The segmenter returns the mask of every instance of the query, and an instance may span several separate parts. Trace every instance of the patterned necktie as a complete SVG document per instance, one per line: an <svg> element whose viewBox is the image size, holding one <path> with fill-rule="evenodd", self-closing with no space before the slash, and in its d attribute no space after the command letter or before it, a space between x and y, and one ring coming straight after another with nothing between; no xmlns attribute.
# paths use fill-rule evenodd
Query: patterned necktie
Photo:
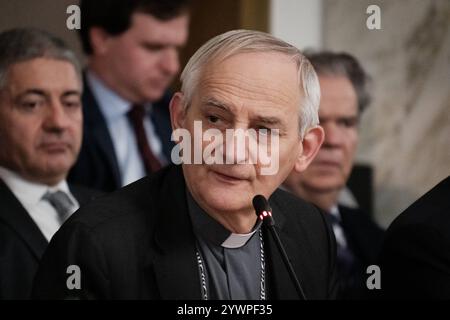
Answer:
<svg viewBox="0 0 450 320"><path fill-rule="evenodd" d="M348 283L349 281L351 282L355 272L355 266L356 260L354 255L352 251L346 246L339 241L336 241L337 245L337 265L338 271L344 282ZM336 227L341 229L343 231L341 223L339 219L334 215L328 212L326 215L328 221L334 230Z"/></svg>
<svg viewBox="0 0 450 320"><path fill-rule="evenodd" d="M43 200L47 201L54 207L58 214L59 220L61 224L69 217L72 211L74 204L73 202L65 192L61 191L51 192L47 191L47 193L43 196Z"/></svg>
<svg viewBox="0 0 450 320"><path fill-rule="evenodd" d="M147 174L157 171L161 168L161 164L151 150L147 137L144 126L144 122L145 110L142 105L133 105L132 109L129 111L128 116L134 130L138 146L139 151L145 167Z"/></svg>

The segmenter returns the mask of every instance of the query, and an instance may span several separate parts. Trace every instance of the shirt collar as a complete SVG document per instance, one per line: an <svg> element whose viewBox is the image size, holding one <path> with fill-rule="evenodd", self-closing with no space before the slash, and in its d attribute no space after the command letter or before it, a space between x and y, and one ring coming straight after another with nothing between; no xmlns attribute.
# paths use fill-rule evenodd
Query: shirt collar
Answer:
<svg viewBox="0 0 450 320"><path fill-rule="evenodd" d="M106 118L109 121L125 116L131 109L133 103L123 98L114 91L105 85L103 81L92 71L88 70L86 73L86 78L90 88L94 96L98 102L99 107L102 113ZM152 111L152 103L145 103L144 106L147 113Z"/></svg>
<svg viewBox="0 0 450 320"><path fill-rule="evenodd" d="M38 204L38 202L42 200L42 198L47 191L53 192L59 190L64 191L71 199L75 203L77 203L71 194L66 179L60 182L54 186L50 186L38 183L28 181L16 173L10 170L0 166L0 177L3 181L13 193L20 202L32 206Z"/></svg>
<svg viewBox="0 0 450 320"><path fill-rule="evenodd" d="M127 101L105 85L103 81L96 75L91 71L87 71L86 76L88 84L91 89L93 94L98 102L99 107L103 115L109 120L113 120L117 118L125 115L130 110L131 106L131 102Z"/></svg>
<svg viewBox="0 0 450 320"><path fill-rule="evenodd" d="M339 205L336 205L332 206L329 212L331 214L340 221L341 221L341 217L340 212L338 206Z"/></svg>
<svg viewBox="0 0 450 320"><path fill-rule="evenodd" d="M214 219L201 208L193 198L189 191L186 189L188 209L193 225L195 235L202 237L205 240L210 242L218 246L221 246L225 248L239 248L244 246L259 229L262 223L259 219L250 233L244 234L240 234L232 233Z"/></svg>

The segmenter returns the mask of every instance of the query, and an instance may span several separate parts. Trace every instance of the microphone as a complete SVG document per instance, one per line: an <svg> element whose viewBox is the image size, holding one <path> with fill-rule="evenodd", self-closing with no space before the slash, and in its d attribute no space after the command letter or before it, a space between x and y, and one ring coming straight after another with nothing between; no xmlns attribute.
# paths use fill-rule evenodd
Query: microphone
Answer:
<svg viewBox="0 0 450 320"><path fill-rule="evenodd" d="M252 201L255 212L258 217L269 230L273 238L280 253L284 263L293 282L296 290L299 296L303 300L307 300L303 290L291 264L283 245L275 228L275 222L272 216L272 210L268 202L264 196L260 195L256 195Z"/></svg>

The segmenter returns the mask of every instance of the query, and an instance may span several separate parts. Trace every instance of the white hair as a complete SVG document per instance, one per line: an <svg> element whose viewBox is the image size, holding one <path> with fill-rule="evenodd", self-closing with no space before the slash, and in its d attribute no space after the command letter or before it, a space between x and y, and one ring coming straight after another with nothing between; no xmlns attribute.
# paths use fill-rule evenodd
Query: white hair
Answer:
<svg viewBox="0 0 450 320"><path fill-rule="evenodd" d="M184 103L186 108L191 102L193 94L197 87L199 82L199 78L205 66L212 62L219 62L240 53L255 52L276 52L284 54L293 59L297 66L301 93L303 97L302 102L299 107L299 128L301 137L303 137L306 131L310 128L319 124L318 112L320 100L320 87L317 75L308 59L295 47L269 34L263 32L247 30L233 30L217 36L211 39L196 51L185 67L180 77L182 84L181 90L184 95Z"/></svg>

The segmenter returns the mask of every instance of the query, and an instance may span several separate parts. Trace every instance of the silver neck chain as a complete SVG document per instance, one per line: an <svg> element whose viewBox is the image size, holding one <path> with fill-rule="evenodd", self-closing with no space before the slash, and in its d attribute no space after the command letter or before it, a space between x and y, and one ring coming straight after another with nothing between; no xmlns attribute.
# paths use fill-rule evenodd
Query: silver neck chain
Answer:
<svg viewBox="0 0 450 320"><path fill-rule="evenodd" d="M261 268L260 287L260 300L266 300L265 279L265 261L264 246L262 232L261 228L259 229L260 247L260 264ZM196 256L199 272L200 273L201 289L202 300L207 300L209 299L208 295L208 291L206 281L206 277L205 266L202 259L198 249L196 251Z"/></svg>

